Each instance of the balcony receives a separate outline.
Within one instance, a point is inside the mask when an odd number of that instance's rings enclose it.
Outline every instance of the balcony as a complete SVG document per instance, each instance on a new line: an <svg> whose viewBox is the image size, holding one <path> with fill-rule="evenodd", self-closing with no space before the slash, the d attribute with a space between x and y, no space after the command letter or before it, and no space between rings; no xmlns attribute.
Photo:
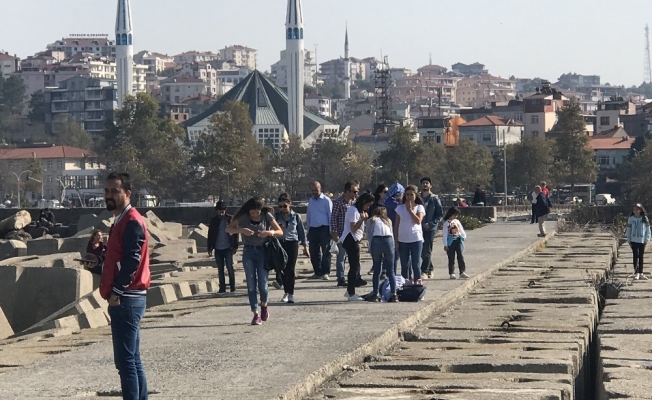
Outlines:
<svg viewBox="0 0 652 400"><path fill-rule="evenodd" d="M92 111L94 110L99 111L103 110L103 102L97 101L93 101L89 102L86 102L85 109L87 111Z"/></svg>

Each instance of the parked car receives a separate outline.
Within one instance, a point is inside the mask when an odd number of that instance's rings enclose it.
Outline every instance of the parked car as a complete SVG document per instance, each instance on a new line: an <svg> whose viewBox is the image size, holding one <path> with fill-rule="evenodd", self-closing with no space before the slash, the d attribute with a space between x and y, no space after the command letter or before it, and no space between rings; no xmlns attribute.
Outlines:
<svg viewBox="0 0 652 400"><path fill-rule="evenodd" d="M600 206L609 205L614 205L615 203L615 198L613 198L611 194L597 194L595 198L595 201L596 205Z"/></svg>

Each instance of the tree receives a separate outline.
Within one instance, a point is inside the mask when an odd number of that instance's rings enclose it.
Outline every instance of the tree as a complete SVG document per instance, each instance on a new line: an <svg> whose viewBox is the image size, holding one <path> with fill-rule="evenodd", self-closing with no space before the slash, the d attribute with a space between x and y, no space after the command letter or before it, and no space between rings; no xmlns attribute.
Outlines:
<svg viewBox="0 0 652 400"><path fill-rule="evenodd" d="M617 177L622 186L622 192L626 200L632 204L637 203L652 204L652 175L648 172L652 170L652 152L650 148L644 148L641 152L637 153L631 159L626 161L618 167L617 173Z"/></svg>
<svg viewBox="0 0 652 400"><path fill-rule="evenodd" d="M648 141L652 140L652 132L648 132L642 136L637 136L631 146L630 152L628 156L629 160L633 159L637 154L641 152L647 147Z"/></svg>
<svg viewBox="0 0 652 400"><path fill-rule="evenodd" d="M0 76L0 121L8 115L21 112L24 104L26 89L26 87L21 77L16 76L11 76L10 78L6 79Z"/></svg>
<svg viewBox="0 0 652 400"><path fill-rule="evenodd" d="M306 172L308 163L311 157L310 150L304 148L301 139L295 135L290 135L289 140L283 144L279 152L274 154L271 166L272 172L276 174L285 185L285 189L293 198L296 197L298 188L304 186L308 185Z"/></svg>
<svg viewBox="0 0 652 400"><path fill-rule="evenodd" d="M378 163L382 166L382 170L379 175L386 184L391 184L395 182L407 182L410 176L414 177L418 175L418 160L420 143L416 140L416 132L407 127L398 127L395 132L390 135L387 149L381 152L378 159Z"/></svg>
<svg viewBox="0 0 652 400"><path fill-rule="evenodd" d="M486 187L490 185L492 178L492 171L493 159L488 149L482 146L478 146L476 142L465 138L460 138L459 145L454 147L450 147L446 149L446 163L442 174L443 178L443 186L445 190L453 192L461 189L470 190L476 186Z"/></svg>
<svg viewBox="0 0 652 400"><path fill-rule="evenodd" d="M567 106L557 111L557 122L550 135L555 139L554 153L555 163L555 174L558 182L571 184L571 198L574 194L574 186L578 183L596 181L598 166L594 160L594 152L589 146L589 138L585 133L585 123L581 114L581 109L577 100L573 99Z"/></svg>
<svg viewBox="0 0 652 400"><path fill-rule="evenodd" d="M528 191L543 181L547 182L549 186L553 185L551 177L551 172L554 166L553 151L554 142L535 138L525 138L521 143L507 146L507 152L508 186L512 188L517 187L524 191Z"/></svg>
<svg viewBox="0 0 652 400"><path fill-rule="evenodd" d="M344 182L341 174L342 170L342 160L346 159L350 148L347 142L327 139L313 145L308 164L307 172L311 179L318 181L322 184L324 191L339 192L343 186Z"/></svg>
<svg viewBox="0 0 652 400"><path fill-rule="evenodd" d="M145 93L139 93L135 96L126 96L122 109L116 112L114 123L107 132L101 155L108 169L129 172L137 190L144 190L157 197L158 200L171 198L182 199L188 191L188 167L189 151L182 145L185 131L168 118L158 117L159 105L153 97Z"/></svg>
<svg viewBox="0 0 652 400"><path fill-rule="evenodd" d="M25 170L29 171L25 176L26 181L21 186L23 190L23 198L26 198L25 193L28 191L42 195L43 181L43 174L42 163L40 159L36 158L29 158L26 162Z"/></svg>
<svg viewBox="0 0 652 400"><path fill-rule="evenodd" d="M93 146L93 138L83 127L79 122L69 118L66 118L55 122L56 127L54 137L55 145L76 147L81 149L90 150Z"/></svg>
<svg viewBox="0 0 652 400"><path fill-rule="evenodd" d="M32 122L37 123L45 123L45 101L44 94L42 90L38 90L31 95L28 107L30 110L28 115L28 119Z"/></svg>

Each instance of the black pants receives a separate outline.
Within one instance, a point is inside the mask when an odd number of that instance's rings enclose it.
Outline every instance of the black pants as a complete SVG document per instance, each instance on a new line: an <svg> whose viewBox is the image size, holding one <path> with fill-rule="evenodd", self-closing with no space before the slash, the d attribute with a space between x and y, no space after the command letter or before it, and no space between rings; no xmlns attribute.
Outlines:
<svg viewBox="0 0 652 400"><path fill-rule="evenodd" d="M433 265L431 260L434 243L434 238L436 233L436 229L425 231L423 233L423 239L424 239L421 257L422 258L421 271L423 273L429 273L433 271ZM413 279L419 279L422 277L416 277Z"/></svg>
<svg viewBox="0 0 652 400"><path fill-rule="evenodd" d="M235 291L235 277L233 259L233 251L231 248L223 250L214 249L216 262L218 268L219 292L223 292L226 290L225 273L225 266L228 273L230 290Z"/></svg>
<svg viewBox="0 0 652 400"><path fill-rule="evenodd" d="M455 239L448 248L447 254L448 256L448 269L450 275L454 274L455 270L455 256L457 255L458 266L459 268L460 274L464 272L466 268L464 259L462 251L462 243L461 239Z"/></svg>
<svg viewBox="0 0 652 400"><path fill-rule="evenodd" d="M531 224L532 223L538 222L538 218L536 216L536 205L534 204L532 204L531 220Z"/></svg>
<svg viewBox="0 0 652 400"><path fill-rule="evenodd" d="M281 245L287 254L288 257L286 267L282 272L280 278L277 272L277 281L281 279L285 293L294 295L294 291L296 275L295 272L298 255L299 243L298 241L282 241Z"/></svg>
<svg viewBox="0 0 652 400"><path fill-rule="evenodd" d="M643 273L643 269L644 255L646 244L641 243L631 242L630 245L632 249L633 257L633 264L635 273Z"/></svg>
<svg viewBox="0 0 652 400"><path fill-rule="evenodd" d="M351 234L348 234L342 244L346 252L349 262L350 268L348 274L347 290L350 296L355 294L356 283L357 279L360 269L360 249L359 242L355 241L355 240Z"/></svg>

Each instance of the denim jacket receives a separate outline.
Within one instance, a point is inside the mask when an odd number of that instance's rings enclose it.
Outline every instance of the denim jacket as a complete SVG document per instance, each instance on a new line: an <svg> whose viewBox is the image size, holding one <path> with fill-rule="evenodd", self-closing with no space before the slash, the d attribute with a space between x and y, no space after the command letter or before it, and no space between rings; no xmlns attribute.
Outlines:
<svg viewBox="0 0 652 400"><path fill-rule="evenodd" d="M422 226L425 231L429 231L437 230L438 225L440 221L443 217L443 209L440 201L437 195L431 193L431 195L427 202L424 198L425 215L422 221ZM426 223L430 224L429 225L427 230L425 228Z"/></svg>
<svg viewBox="0 0 652 400"><path fill-rule="evenodd" d="M288 220L284 219L284 213L278 212L274 215L277 222L283 230L283 237L279 239L282 241L299 241L301 245L306 246L307 244L305 231L303 223L299 214L291 210L290 215Z"/></svg>

